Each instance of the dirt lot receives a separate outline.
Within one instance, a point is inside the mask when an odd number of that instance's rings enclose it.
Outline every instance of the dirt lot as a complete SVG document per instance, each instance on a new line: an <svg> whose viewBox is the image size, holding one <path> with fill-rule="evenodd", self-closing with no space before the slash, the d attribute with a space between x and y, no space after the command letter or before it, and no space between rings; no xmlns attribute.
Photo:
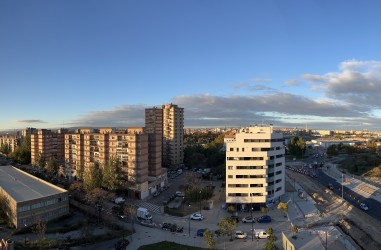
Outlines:
<svg viewBox="0 0 381 250"><path fill-rule="evenodd" d="M294 172L288 171L289 176L293 177L314 200L318 203L317 205L323 216L322 220L314 225L307 225L310 227L322 225L336 224L346 233L363 249L381 249L381 223L363 212L347 203L342 203L340 198L315 180Z"/></svg>

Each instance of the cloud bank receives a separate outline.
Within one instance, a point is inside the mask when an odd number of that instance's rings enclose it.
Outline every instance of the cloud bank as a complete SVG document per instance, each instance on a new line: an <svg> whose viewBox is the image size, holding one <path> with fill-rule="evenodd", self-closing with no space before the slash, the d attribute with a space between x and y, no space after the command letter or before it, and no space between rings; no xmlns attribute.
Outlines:
<svg viewBox="0 0 381 250"><path fill-rule="evenodd" d="M364 128L380 131L379 126L381 117L378 113L381 107L381 62L375 61L358 61L352 60L339 63L337 72L330 72L320 75L312 73L301 74L299 79L295 77L284 81L282 86L294 86L309 85L309 91L319 90L320 94L318 98L296 93L289 93L284 90L288 88L277 89L271 85L240 83L232 86L233 91L241 90L248 90L247 94L237 95L233 93L227 96L216 96L204 94L176 96L170 101L185 109L185 127L204 127L245 126L257 123L272 123L276 126L288 127L305 126L306 122L309 127L317 129L360 129ZM149 106L137 105L123 105L111 110L90 112L72 123L81 126L111 126L115 127L144 126L144 109ZM271 83L272 79L255 79L251 82Z"/></svg>

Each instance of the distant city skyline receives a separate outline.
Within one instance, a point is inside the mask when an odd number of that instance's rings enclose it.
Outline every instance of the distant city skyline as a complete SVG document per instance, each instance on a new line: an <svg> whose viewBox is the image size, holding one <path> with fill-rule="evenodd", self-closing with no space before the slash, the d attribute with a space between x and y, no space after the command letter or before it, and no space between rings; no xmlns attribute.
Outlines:
<svg viewBox="0 0 381 250"><path fill-rule="evenodd" d="M75 127L117 127L144 126L144 109L169 103L173 103L184 109L184 127L239 127L254 124L273 124L277 127L292 127L318 129L328 129L381 131L381 51L378 46L381 42L381 17L378 12L381 7L380 1L245 1L180 1L174 0L152 1L43 1L0 1L0 27L2 34L0 41L0 130L23 129L27 127L46 128Z"/></svg>

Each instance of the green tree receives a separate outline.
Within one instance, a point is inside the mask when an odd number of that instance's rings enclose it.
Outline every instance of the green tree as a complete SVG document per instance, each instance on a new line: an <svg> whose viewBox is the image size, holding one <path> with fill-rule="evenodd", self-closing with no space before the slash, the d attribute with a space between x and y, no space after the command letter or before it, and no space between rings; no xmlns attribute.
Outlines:
<svg viewBox="0 0 381 250"><path fill-rule="evenodd" d="M84 164L82 160L76 172L77 179L83 181L84 177Z"/></svg>
<svg viewBox="0 0 381 250"><path fill-rule="evenodd" d="M122 172L119 161L115 160L116 159L111 159L104 164L102 168L103 177L102 178L102 186L109 190L115 190L119 189L122 185L122 180L121 182L122 176Z"/></svg>
<svg viewBox="0 0 381 250"><path fill-rule="evenodd" d="M334 144L332 145L330 145L327 149L327 155L330 157L338 155L338 149L336 145Z"/></svg>
<svg viewBox="0 0 381 250"><path fill-rule="evenodd" d="M5 144L2 144L0 148L0 152L6 155L10 154L9 153L9 147L8 143L3 143Z"/></svg>
<svg viewBox="0 0 381 250"><path fill-rule="evenodd" d="M232 214L235 212L236 212L236 210L235 206L231 205L230 204L227 208L227 211Z"/></svg>
<svg viewBox="0 0 381 250"><path fill-rule="evenodd" d="M206 243L208 249L214 249L216 244L216 243L213 232L212 232L207 229L206 229L204 233L203 237Z"/></svg>
<svg viewBox="0 0 381 250"><path fill-rule="evenodd" d="M93 164L89 169L85 171L84 177L84 181L85 189L88 191L90 191L96 188L100 188L102 183L102 172L100 168L97 164Z"/></svg>
<svg viewBox="0 0 381 250"><path fill-rule="evenodd" d="M287 147L288 149L288 153L292 155L301 156L305 153L306 149L306 144L303 139L304 138L300 137L296 136L297 137L292 137L290 138L290 142Z"/></svg>
<svg viewBox="0 0 381 250"><path fill-rule="evenodd" d="M237 223L235 219L231 218L222 218L219 223L219 228L221 235L230 236L231 238L232 241L233 239L233 233L236 229L237 227Z"/></svg>
<svg viewBox="0 0 381 250"><path fill-rule="evenodd" d="M272 235L270 235L267 240L263 248L261 249L266 250L276 250L278 249L275 244L276 239L277 240L276 236Z"/></svg>
<svg viewBox="0 0 381 250"><path fill-rule="evenodd" d="M57 175L59 167L55 159L53 158L52 158L47 162L46 167L47 172L53 175Z"/></svg>
<svg viewBox="0 0 381 250"><path fill-rule="evenodd" d="M32 163L40 169L44 169L46 164L46 160L44 156L43 156L41 152L39 152L36 157L35 160L35 161L36 162Z"/></svg>
<svg viewBox="0 0 381 250"><path fill-rule="evenodd" d="M287 214L288 210L288 204L283 202L279 202L278 206L277 207L278 210L282 211Z"/></svg>

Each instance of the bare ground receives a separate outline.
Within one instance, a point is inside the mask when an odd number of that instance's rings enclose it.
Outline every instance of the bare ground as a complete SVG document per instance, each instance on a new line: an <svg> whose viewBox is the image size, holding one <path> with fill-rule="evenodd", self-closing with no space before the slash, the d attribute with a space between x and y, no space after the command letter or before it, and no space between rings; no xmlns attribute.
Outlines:
<svg viewBox="0 0 381 250"><path fill-rule="evenodd" d="M363 249L381 249L381 223L377 220L355 207L354 207L348 203L342 203L341 199L335 194L315 180L304 175L290 171L288 171L289 176L295 179L303 188L317 203L318 208L322 214L322 219L317 223L307 225L307 227L312 227L326 225L338 225L357 245Z"/></svg>

